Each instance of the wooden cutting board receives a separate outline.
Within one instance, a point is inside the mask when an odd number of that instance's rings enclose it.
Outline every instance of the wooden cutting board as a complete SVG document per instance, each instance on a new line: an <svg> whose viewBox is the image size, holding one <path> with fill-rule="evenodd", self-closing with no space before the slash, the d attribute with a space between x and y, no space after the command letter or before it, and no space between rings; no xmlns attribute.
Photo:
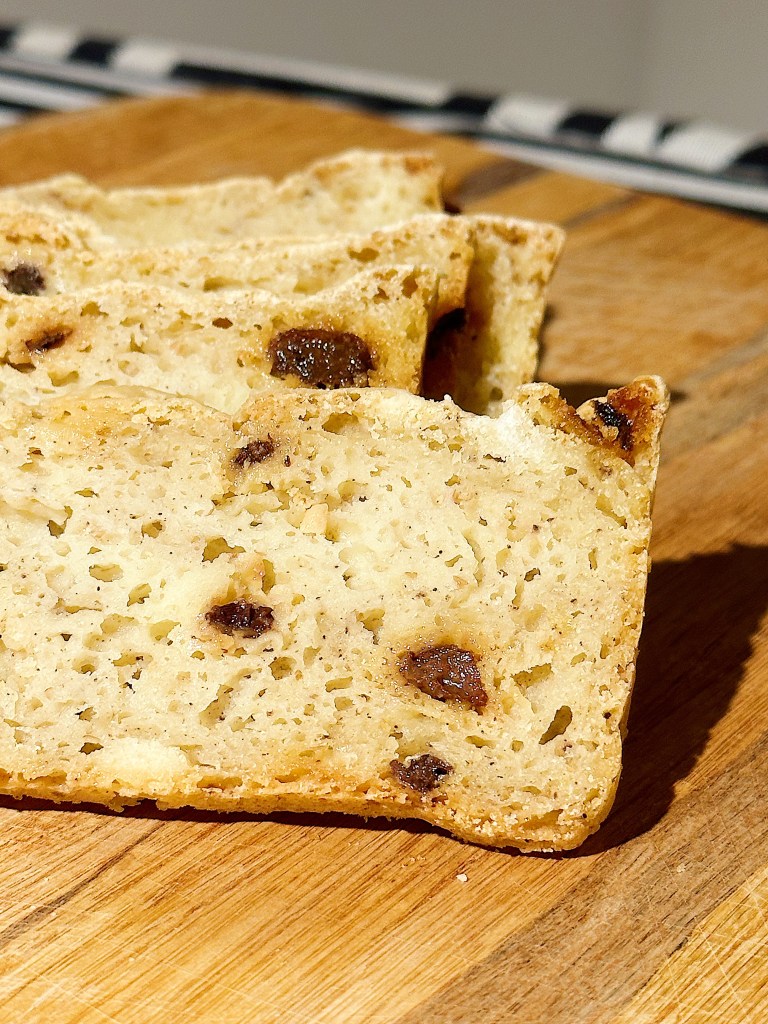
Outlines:
<svg viewBox="0 0 768 1024"><path fill-rule="evenodd" d="M42 118L0 135L0 184L76 169L108 184L192 182L245 171L281 175L310 159L348 146L433 148L448 168L447 194L469 211L484 210L559 221L570 236L553 288L540 374L580 402L640 373L662 373L674 390L656 502L653 570L623 777L615 810L602 830L577 852L558 856L523 855L466 846L429 828L307 816L260 818L139 810L123 816L0 801L0 1022L282 1024L433 1024L515 1022L530 1024L756 1024L768 1020L768 402L768 227L743 217L524 167L459 141L417 136L381 121L295 102L233 93L192 99L125 103L74 116Z"/></svg>

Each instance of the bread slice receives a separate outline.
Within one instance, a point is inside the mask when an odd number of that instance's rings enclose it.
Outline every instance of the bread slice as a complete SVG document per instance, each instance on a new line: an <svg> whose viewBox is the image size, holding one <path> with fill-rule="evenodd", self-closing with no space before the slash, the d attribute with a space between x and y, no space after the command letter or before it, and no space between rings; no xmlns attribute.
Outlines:
<svg viewBox="0 0 768 1024"><path fill-rule="evenodd" d="M95 228L89 233L87 219L56 218L34 210L0 211L0 279L8 292L44 295L77 290L116 280L214 292L259 288L282 295L302 295L335 285L363 268L396 262L432 266L438 274L438 295L433 310L433 333L425 363L423 394L437 399L449 394L463 409L495 413L518 385L533 379L537 357L537 336L545 308L547 286L564 242L564 232L555 226L499 217L452 217L432 213L374 232L311 241L269 237L222 243L121 250Z"/></svg>
<svg viewBox="0 0 768 1024"><path fill-rule="evenodd" d="M363 271L345 283L296 302L260 292L211 295L115 282L100 288L46 298L6 295L0 302L0 400L32 401L99 383L145 386L191 396L218 409L233 412L254 392L305 386L388 386L419 391L424 350L436 289L436 275L431 269L392 267Z"/></svg>
<svg viewBox="0 0 768 1024"><path fill-rule="evenodd" d="M89 233L87 218L57 217L34 210L0 211L0 282L8 293L45 296L76 291L118 281L216 293L259 289L283 296L303 297L339 284L366 269L399 265L431 266L438 275L438 296L432 313L435 320L464 305L469 267L475 255L472 222L444 214L423 215L391 227L370 232L309 239L296 239L272 236L234 241L127 249L120 248L95 229Z"/></svg>
<svg viewBox="0 0 768 1024"><path fill-rule="evenodd" d="M511 397L516 387L534 379L538 358L538 337L546 306L547 288L563 247L566 233L555 225L495 216L472 216L474 256L470 270L463 315L450 314L433 333L425 364L424 394L438 399L448 394L464 409L478 413L499 414L504 401Z"/></svg>
<svg viewBox="0 0 768 1024"><path fill-rule="evenodd" d="M234 419L189 400L139 389L82 392L35 406L3 406L0 548L2 599L0 790L8 795L103 803L116 809L146 798L162 806L255 811L331 811L424 819L472 842L531 850L571 849L597 828L610 807L620 773L621 743L632 685L648 564L649 515L667 392L659 378L642 378L575 413L549 385L524 386L497 418L473 417L454 406L388 390L294 391L257 398Z"/></svg>
<svg viewBox="0 0 768 1024"><path fill-rule="evenodd" d="M369 230L423 213L443 210L441 190L442 171L428 154L372 152L354 150L317 162L277 183L263 177L229 179L209 184L161 188L125 188L104 190L77 176L66 175L39 182L0 190L0 208L28 207L59 214L87 215L95 226L123 246L173 245L191 241L213 242L268 235L303 236Z"/></svg>

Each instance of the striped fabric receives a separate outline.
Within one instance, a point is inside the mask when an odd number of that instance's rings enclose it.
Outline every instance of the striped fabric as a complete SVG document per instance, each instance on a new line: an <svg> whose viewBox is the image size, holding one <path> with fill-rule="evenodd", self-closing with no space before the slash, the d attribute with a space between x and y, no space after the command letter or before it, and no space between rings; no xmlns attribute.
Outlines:
<svg viewBox="0 0 768 1024"><path fill-rule="evenodd" d="M768 135L749 134L702 123L670 121L653 114L637 112L619 114L574 108L569 102L517 95L497 96L459 91L445 83L212 48L147 40L88 37L72 29L34 23L0 26L0 126L35 113L83 109L115 96L160 96L227 86L283 93L383 114L413 129L454 134L475 139L503 154L538 165L645 190L660 192L757 213L768 213Z"/></svg>

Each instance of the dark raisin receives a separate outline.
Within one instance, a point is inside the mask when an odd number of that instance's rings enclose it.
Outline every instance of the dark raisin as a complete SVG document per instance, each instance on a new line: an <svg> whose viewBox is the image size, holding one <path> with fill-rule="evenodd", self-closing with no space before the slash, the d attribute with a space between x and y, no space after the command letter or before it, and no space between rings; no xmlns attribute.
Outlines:
<svg viewBox="0 0 768 1024"><path fill-rule="evenodd" d="M632 447L632 430L633 424L631 419L608 402L596 401L594 405L596 413L607 427L618 429L617 439L622 449L629 451Z"/></svg>
<svg viewBox="0 0 768 1024"><path fill-rule="evenodd" d="M243 447L239 449L233 457L232 461L235 466L242 467L252 464L263 462L273 454L276 446L273 440L268 435L267 439L261 440L257 439L250 442Z"/></svg>
<svg viewBox="0 0 768 1024"><path fill-rule="evenodd" d="M306 384L320 388L333 388L368 385L368 374L374 367L373 357L367 343L355 334L324 329L300 329L296 328L279 333L271 340L268 351L272 361L271 374L281 379L293 374Z"/></svg>
<svg viewBox="0 0 768 1024"><path fill-rule="evenodd" d="M406 680L431 697L441 701L454 700L464 703L479 712L487 705L488 697L482 682L475 657L471 652L452 644L425 648L418 652L407 652L398 660L398 669Z"/></svg>
<svg viewBox="0 0 768 1024"><path fill-rule="evenodd" d="M205 616L206 620L222 632L232 635L236 633L247 638L256 638L272 628L274 620L272 609L266 606L256 606L245 600L240 599L233 602L213 607Z"/></svg>
<svg viewBox="0 0 768 1024"><path fill-rule="evenodd" d="M437 787L446 775L450 774L453 770L452 766L443 760L430 754L426 754L410 759L407 763L397 760L390 761L390 767L397 780L404 786L420 793L425 793Z"/></svg>
<svg viewBox="0 0 768 1024"><path fill-rule="evenodd" d="M40 269L33 264L21 263L16 266L2 272L5 288L13 294L33 296L39 295L45 290L46 284L45 279Z"/></svg>
<svg viewBox="0 0 768 1024"><path fill-rule="evenodd" d="M290 456L286 455L283 460L284 466L289 467L291 466L291 461Z"/></svg>
<svg viewBox="0 0 768 1024"><path fill-rule="evenodd" d="M34 338L30 339L25 342L27 349L31 352L38 352L47 351L61 346L72 333L71 329L64 328L56 330L42 332Z"/></svg>

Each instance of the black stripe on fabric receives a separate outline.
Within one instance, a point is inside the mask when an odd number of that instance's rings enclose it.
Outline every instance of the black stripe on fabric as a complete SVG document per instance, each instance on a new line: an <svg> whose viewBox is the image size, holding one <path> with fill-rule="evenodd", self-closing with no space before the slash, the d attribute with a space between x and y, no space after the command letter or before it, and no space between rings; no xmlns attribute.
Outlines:
<svg viewBox="0 0 768 1024"><path fill-rule="evenodd" d="M761 143L744 151L730 162L725 171L736 180L746 183L765 187L768 186L768 143Z"/></svg>
<svg viewBox="0 0 768 1024"><path fill-rule="evenodd" d="M1 85L0 88L0 110L5 111L10 111L24 115L32 115L40 113L59 112L57 108L44 104L36 105L3 98Z"/></svg>
<svg viewBox="0 0 768 1024"><path fill-rule="evenodd" d="M129 96L134 94L125 90L97 84L77 81L71 81L56 77L55 72L48 74L42 74L36 71L28 71L16 70L8 71L0 66L0 98L2 94L3 80L19 80L24 82L37 83L44 86L71 88L80 92L103 96L107 98Z"/></svg>
<svg viewBox="0 0 768 1024"><path fill-rule="evenodd" d="M68 55L68 59L72 61L83 62L100 66L107 66L118 44L111 40L92 38L86 38L77 44Z"/></svg>
<svg viewBox="0 0 768 1024"><path fill-rule="evenodd" d="M457 113L475 115L479 117L485 116L495 101L497 97L484 96L473 94L455 93L439 108L440 112Z"/></svg>
<svg viewBox="0 0 768 1024"><path fill-rule="evenodd" d="M733 160L731 166L740 168L759 169L768 172L768 143L764 143L751 148L740 154L737 158Z"/></svg>
<svg viewBox="0 0 768 1024"><path fill-rule="evenodd" d="M556 133L577 133L595 138L599 138L603 133L616 119L617 115L613 114L608 114L592 111L582 111L578 110L566 116L557 126Z"/></svg>
<svg viewBox="0 0 768 1024"><path fill-rule="evenodd" d="M657 146L662 142L670 135L685 124L687 122L681 121L667 121L662 124L659 129L657 134L656 141Z"/></svg>
<svg viewBox="0 0 768 1024"><path fill-rule="evenodd" d="M356 91L309 81L303 81L285 77L233 70L180 62L171 70L169 78L173 80L185 80L207 85L258 89L311 98L329 98L377 112L416 111L431 111L435 109L424 104L406 99L362 91Z"/></svg>
<svg viewBox="0 0 768 1024"><path fill-rule="evenodd" d="M4 49L9 48L14 38L17 31L15 27L5 26L0 26L0 49Z"/></svg>

